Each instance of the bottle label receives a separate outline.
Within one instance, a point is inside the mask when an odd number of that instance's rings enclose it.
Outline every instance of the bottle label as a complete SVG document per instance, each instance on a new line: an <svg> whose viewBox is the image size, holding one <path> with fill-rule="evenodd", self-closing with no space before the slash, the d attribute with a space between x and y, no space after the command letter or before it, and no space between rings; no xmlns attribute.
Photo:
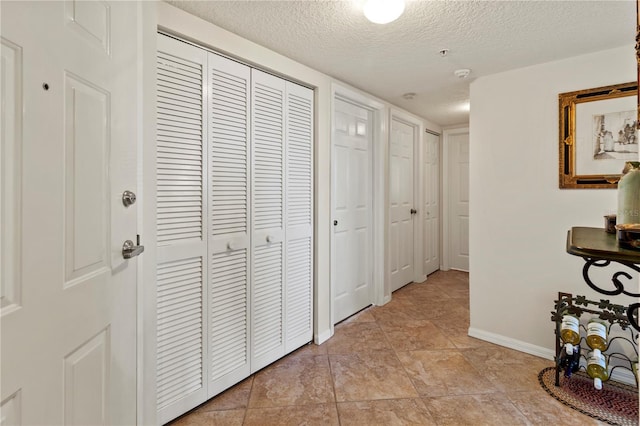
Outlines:
<svg viewBox="0 0 640 426"><path fill-rule="evenodd" d="M601 366L601 367L606 369L606 362L604 356L600 354L591 353L588 358L587 360L587 364L590 365L595 364Z"/></svg>
<svg viewBox="0 0 640 426"><path fill-rule="evenodd" d="M562 321L561 326L561 330L571 330L577 333L579 333L579 322L578 318L568 315L564 315Z"/></svg>
<svg viewBox="0 0 640 426"><path fill-rule="evenodd" d="M605 325L598 322L590 322L587 327L587 336L591 336L593 335L598 336L605 340L606 340L606 327Z"/></svg>

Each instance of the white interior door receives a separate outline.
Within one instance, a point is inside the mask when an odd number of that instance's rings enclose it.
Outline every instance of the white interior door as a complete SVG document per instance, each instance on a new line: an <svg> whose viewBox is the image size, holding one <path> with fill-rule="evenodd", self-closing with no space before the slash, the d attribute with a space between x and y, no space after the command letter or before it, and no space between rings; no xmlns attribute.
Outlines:
<svg viewBox="0 0 640 426"><path fill-rule="evenodd" d="M413 281L414 275L414 225L413 218L415 213L414 200L414 145L416 128L392 117L389 152L390 152L389 161L390 178L389 187L389 198L390 202L389 211L390 220L389 235L389 251L391 282L391 290L394 291Z"/></svg>
<svg viewBox="0 0 640 426"><path fill-rule="evenodd" d="M439 269L440 265L439 247L440 245L440 216L439 189L440 185L439 170L439 136L427 133L424 140L425 150L424 149L423 176L424 203L423 210L423 257L423 274L428 275Z"/></svg>
<svg viewBox="0 0 640 426"><path fill-rule="evenodd" d="M451 134L448 139L448 147L449 171L448 175L449 201L449 266L454 269L468 271L469 267L469 132Z"/></svg>
<svg viewBox="0 0 640 426"><path fill-rule="evenodd" d="M334 231L332 249L332 272L334 287L334 307L333 322L337 323L371 304L372 296L371 285L372 281L371 264L372 195L371 186L372 117L370 111L364 108L335 98L334 115L335 130L333 140L332 187Z"/></svg>
<svg viewBox="0 0 640 426"><path fill-rule="evenodd" d="M2 324L1 409L4 424L56 424L81 425L136 424L136 258L125 260L122 254L124 240L136 240L138 203L125 207L123 197L124 190L138 191L136 178L139 116L138 107L137 45L138 5L132 2L2 2L2 154L0 159L2 180Z"/></svg>

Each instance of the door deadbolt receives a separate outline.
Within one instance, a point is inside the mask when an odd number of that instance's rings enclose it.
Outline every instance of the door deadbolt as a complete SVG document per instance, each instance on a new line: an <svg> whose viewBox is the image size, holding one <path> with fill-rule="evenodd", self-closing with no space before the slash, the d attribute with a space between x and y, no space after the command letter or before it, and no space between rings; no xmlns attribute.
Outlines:
<svg viewBox="0 0 640 426"><path fill-rule="evenodd" d="M125 207L127 207L135 203L136 201L136 195L132 191L126 190L125 190L122 195L122 200Z"/></svg>

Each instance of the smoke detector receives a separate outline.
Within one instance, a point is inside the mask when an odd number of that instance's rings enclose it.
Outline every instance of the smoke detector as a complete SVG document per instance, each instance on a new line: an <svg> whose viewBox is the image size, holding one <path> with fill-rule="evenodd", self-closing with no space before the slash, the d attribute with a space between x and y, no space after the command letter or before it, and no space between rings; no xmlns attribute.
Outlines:
<svg viewBox="0 0 640 426"><path fill-rule="evenodd" d="M468 77L470 75L471 71L470 69L459 69L454 71L454 75L458 78L460 79L464 79Z"/></svg>
<svg viewBox="0 0 640 426"><path fill-rule="evenodd" d="M411 100L415 98L416 94L417 93L411 92L410 92L402 95L403 98L407 100Z"/></svg>

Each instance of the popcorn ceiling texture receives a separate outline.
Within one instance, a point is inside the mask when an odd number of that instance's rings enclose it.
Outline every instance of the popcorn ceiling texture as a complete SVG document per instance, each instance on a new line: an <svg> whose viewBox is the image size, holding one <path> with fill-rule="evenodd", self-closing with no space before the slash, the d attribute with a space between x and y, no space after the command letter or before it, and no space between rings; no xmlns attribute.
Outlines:
<svg viewBox="0 0 640 426"><path fill-rule="evenodd" d="M460 110L469 97L469 83L475 78L508 70L626 45L632 45L635 38L635 1L408 1L404 14L396 21L387 25L372 24L363 16L360 1L180 1L170 0L168 3L248 39L444 126L468 122L468 112ZM455 77L453 71L460 68L472 68L471 76L463 81ZM404 100L401 95L407 92L418 93L414 100ZM444 59L438 53L443 47L451 50Z"/></svg>

